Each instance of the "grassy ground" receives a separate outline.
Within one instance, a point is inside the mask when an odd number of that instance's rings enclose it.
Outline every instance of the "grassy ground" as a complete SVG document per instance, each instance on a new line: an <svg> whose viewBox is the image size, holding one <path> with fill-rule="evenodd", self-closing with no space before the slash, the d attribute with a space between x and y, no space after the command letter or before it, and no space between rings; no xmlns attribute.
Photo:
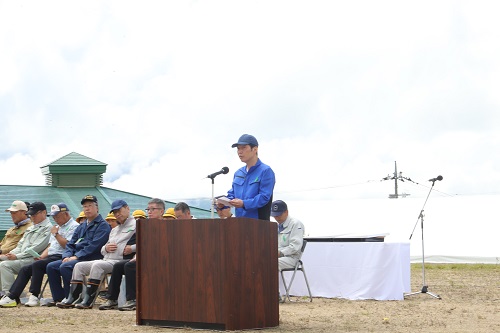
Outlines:
<svg viewBox="0 0 500 333"><path fill-rule="evenodd" d="M441 296L441 301L426 294L419 294L408 297L401 301L356 301L315 298L311 304L303 299L293 303L280 304L280 327L264 330L268 332L428 332L446 333L473 332L496 333L500 332L500 265L434 264L426 264L426 278L430 291ZM140 326L135 326L135 312L87 310L65 310L54 308L33 308L19 307L11 309L0 309L0 332L41 332L52 333L69 332L73 333L86 332L104 332L113 333L136 332L177 332L191 329L174 329ZM419 291L422 287L422 273L420 264L411 264L411 281L412 291Z"/></svg>

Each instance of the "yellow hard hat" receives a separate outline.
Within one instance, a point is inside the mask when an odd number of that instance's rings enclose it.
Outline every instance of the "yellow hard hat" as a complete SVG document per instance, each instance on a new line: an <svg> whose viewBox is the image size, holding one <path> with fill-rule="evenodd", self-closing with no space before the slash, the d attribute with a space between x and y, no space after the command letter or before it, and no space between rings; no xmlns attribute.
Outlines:
<svg viewBox="0 0 500 333"><path fill-rule="evenodd" d="M113 212L111 212L106 216L105 220L112 219L112 220L116 220L116 217L115 217Z"/></svg>
<svg viewBox="0 0 500 333"><path fill-rule="evenodd" d="M76 219L77 223L78 222L82 219L86 218L86 217L83 211L81 211L79 215Z"/></svg>
<svg viewBox="0 0 500 333"><path fill-rule="evenodd" d="M168 217L172 217L172 218L176 219L175 212L174 213L174 208L168 208L163 215L164 218Z"/></svg>
<svg viewBox="0 0 500 333"><path fill-rule="evenodd" d="M136 218L146 218L146 213L142 210L135 210L132 214L133 217Z"/></svg>

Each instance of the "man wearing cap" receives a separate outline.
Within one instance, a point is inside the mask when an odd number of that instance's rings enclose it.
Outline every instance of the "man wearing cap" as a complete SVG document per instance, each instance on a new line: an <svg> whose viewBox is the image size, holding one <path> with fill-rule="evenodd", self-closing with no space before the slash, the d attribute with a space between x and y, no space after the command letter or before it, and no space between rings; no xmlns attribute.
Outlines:
<svg viewBox="0 0 500 333"><path fill-rule="evenodd" d="M99 306L99 310L105 310L118 309L122 311L131 311L136 309L136 255L132 259L119 261L113 267L113 269L108 287L107 301L103 304ZM156 198L152 198L148 203L146 210L150 219L161 219L165 209L165 203L162 199ZM123 275L125 276L126 298L126 303L118 308L118 298Z"/></svg>
<svg viewBox="0 0 500 333"><path fill-rule="evenodd" d="M47 216L46 206L41 202L35 202L30 205L27 213L33 223L26 231L16 247L6 254L0 255L2 261L0 264L0 278L2 290L6 293L15 281L15 275L18 274L21 268L26 265L32 264L39 254L43 252L49 243L50 233L52 226Z"/></svg>
<svg viewBox="0 0 500 333"><path fill-rule="evenodd" d="M62 255L62 260L55 261L48 264L46 269L52 295L53 301L55 301L48 305L53 305L58 302L69 296L69 289L73 268L79 262L101 259L103 256L101 253L101 248L108 240L111 228L99 213L97 198L92 195L87 195L81 201L86 218L82 221L73 234L72 238L67 243L65 249ZM63 283L64 289L61 285L61 278Z"/></svg>
<svg viewBox="0 0 500 333"><path fill-rule="evenodd" d="M51 233L49 241L50 246L45 249L38 259L37 257L33 263L22 267L19 272L7 295L9 297L0 300L0 306L5 307L14 307L18 305L20 296L31 278L31 284L29 290L31 294L28 301L25 305L30 307L39 305L39 301L38 297L41 291L42 284L48 263L61 259L65 247L67 242L72 236L79 224L72 218L66 204L63 203L51 205L51 211L49 215L52 216L57 225L51 226Z"/></svg>
<svg viewBox="0 0 500 333"><path fill-rule="evenodd" d="M12 203L11 207L5 210L6 212L10 212L12 220L15 225L8 230L0 243L0 254L5 254L9 252L16 247L19 241L23 236L26 230L33 225L27 213L29 202L28 204L19 200L17 200Z"/></svg>
<svg viewBox="0 0 500 333"><path fill-rule="evenodd" d="M56 304L61 308L75 307L79 309L87 309L91 308L97 295L97 291L103 277L107 274L112 272L113 265L123 259L127 243L131 237L135 234L136 228L136 220L130 214L130 208L124 200L114 200L111 206L111 212L115 215L117 226L111 230L107 243L101 247L101 252L103 259L76 263L73 272L68 300ZM82 292L84 277L89 276L83 299L81 302L74 304Z"/></svg>
<svg viewBox="0 0 500 333"><path fill-rule="evenodd" d="M258 140L253 136L248 134L244 134L231 146L237 148L238 157L246 165L236 171L234 175L232 186L227 195L232 206L236 207L235 212L236 217L246 217L264 220L270 220L270 210L275 182L275 175L272 169L267 165L261 162L258 156ZM222 208L223 204L217 204Z"/></svg>
<svg viewBox="0 0 500 333"><path fill-rule="evenodd" d="M293 268L299 259L304 235L304 227L301 221L289 216L286 202L281 200L277 200L272 203L271 210L271 214L278 223L278 265L279 271L286 268Z"/></svg>

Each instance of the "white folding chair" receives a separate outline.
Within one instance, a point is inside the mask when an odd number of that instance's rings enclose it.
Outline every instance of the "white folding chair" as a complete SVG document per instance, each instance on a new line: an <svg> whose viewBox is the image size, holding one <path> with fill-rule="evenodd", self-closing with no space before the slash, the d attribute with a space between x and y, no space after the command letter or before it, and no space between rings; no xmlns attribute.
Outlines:
<svg viewBox="0 0 500 333"><path fill-rule="evenodd" d="M310 302L312 302L312 296L308 282L306 274L303 263L301 259L302 256L304 251L307 244L307 240L303 240L303 244L301 250L299 259L296 264L294 268L288 268L281 270L281 276L284 287L286 291L286 295L284 299L285 302L287 298L290 302L291 301L289 293L291 287L295 277L297 271L301 271L303 274L309 294ZM287 286L284 276L284 272L290 272L293 271L293 275L292 276L289 284Z"/></svg>

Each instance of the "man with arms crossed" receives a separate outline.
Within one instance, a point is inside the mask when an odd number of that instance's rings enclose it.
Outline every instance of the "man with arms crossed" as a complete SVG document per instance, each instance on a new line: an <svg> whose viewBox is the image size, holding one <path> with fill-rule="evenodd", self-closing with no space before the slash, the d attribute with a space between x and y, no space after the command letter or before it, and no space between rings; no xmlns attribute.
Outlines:
<svg viewBox="0 0 500 333"><path fill-rule="evenodd" d="M117 308L121 311L132 311L136 309L136 255L132 259L119 261L114 265L108 289L107 301L99 307L99 310L108 310ZM144 209L148 212L148 218L153 219L162 219L165 209L165 202L158 198L153 198L148 203L148 208ZM118 307L118 298L122 279L122 275L125 275L126 299L126 303L120 307ZM132 249L135 253L135 244Z"/></svg>

